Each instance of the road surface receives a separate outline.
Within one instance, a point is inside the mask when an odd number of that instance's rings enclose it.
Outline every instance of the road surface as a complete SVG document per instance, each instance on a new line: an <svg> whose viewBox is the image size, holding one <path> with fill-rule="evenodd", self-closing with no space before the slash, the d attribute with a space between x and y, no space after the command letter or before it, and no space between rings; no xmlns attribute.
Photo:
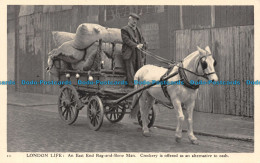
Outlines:
<svg viewBox="0 0 260 163"><path fill-rule="evenodd" d="M57 112L57 105L49 105L33 107L25 107L10 105L8 105L7 134L7 146L8 152L181 152L204 153L208 152L213 153L238 153L253 152L254 148L254 143L250 142L197 135L200 145L194 145L190 144L186 133L183 133L183 138L181 143L175 143L174 131L167 130L156 128L152 128L152 137L147 138L142 136L140 127L132 122L136 122L128 118L127 114L122 121L115 124L110 123L105 119L101 128L99 131L93 131L89 129L86 118L86 111L81 111L77 120L73 125L66 125L61 121Z"/></svg>

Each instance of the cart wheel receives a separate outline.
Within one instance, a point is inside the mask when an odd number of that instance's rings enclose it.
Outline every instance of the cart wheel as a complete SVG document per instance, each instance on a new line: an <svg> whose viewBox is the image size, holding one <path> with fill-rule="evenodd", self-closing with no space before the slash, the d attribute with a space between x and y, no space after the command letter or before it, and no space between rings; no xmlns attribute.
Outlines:
<svg viewBox="0 0 260 163"><path fill-rule="evenodd" d="M155 121L156 115L155 110L153 108L153 106L149 112L148 118L149 122L148 124L148 128L152 127ZM142 123L140 110L139 109L137 116L139 125L142 126Z"/></svg>
<svg viewBox="0 0 260 163"><path fill-rule="evenodd" d="M93 130L98 131L101 126L103 122L104 111L103 106L101 99L97 96L92 96L89 100L87 107L87 114L89 127Z"/></svg>
<svg viewBox="0 0 260 163"><path fill-rule="evenodd" d="M117 105L113 107L107 109L105 113L106 118L112 123L114 123L118 122L122 120L125 114L126 110L126 108L120 105Z"/></svg>
<svg viewBox="0 0 260 163"><path fill-rule="evenodd" d="M76 120L78 116L79 111L77 108L77 104L78 98L79 100L78 94L76 90L73 86L69 85L65 85L61 88L58 101L58 109L59 115L64 122L69 125L73 124Z"/></svg>

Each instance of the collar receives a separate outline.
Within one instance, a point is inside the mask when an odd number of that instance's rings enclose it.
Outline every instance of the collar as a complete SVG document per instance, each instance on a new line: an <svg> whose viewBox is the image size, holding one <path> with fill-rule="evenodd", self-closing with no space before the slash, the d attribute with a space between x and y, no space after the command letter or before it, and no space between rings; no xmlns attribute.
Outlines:
<svg viewBox="0 0 260 163"><path fill-rule="evenodd" d="M128 26L134 30L136 30L137 27L134 25L130 23L128 23Z"/></svg>
<svg viewBox="0 0 260 163"><path fill-rule="evenodd" d="M183 65L184 64L180 63L180 66L178 70L180 78L181 78L181 81L183 81L185 87L186 86L188 88L193 89L194 89L194 90L199 88L199 85L194 85L190 84L190 83L183 68L182 69Z"/></svg>

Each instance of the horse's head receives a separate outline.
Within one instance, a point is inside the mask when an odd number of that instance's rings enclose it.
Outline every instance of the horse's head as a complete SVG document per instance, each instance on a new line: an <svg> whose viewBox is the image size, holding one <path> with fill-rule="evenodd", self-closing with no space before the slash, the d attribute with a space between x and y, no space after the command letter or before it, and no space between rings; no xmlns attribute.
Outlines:
<svg viewBox="0 0 260 163"><path fill-rule="evenodd" d="M199 47L197 47L198 50L200 54L200 56L197 68L201 67L201 70L205 76L209 80L217 81L218 79L218 77L215 71L215 67L217 63L215 59L213 57L211 53L211 51L209 47L207 46L204 50Z"/></svg>

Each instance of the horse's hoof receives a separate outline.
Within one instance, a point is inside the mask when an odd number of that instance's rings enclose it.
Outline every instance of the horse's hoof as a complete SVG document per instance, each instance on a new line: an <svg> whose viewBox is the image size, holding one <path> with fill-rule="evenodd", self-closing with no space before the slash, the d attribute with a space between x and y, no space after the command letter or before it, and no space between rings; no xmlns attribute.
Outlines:
<svg viewBox="0 0 260 163"><path fill-rule="evenodd" d="M147 137L151 137L151 136L150 132L143 132L143 136Z"/></svg>
<svg viewBox="0 0 260 163"><path fill-rule="evenodd" d="M192 140L190 139L191 144L198 145L199 145L199 144L198 140Z"/></svg>
<svg viewBox="0 0 260 163"><path fill-rule="evenodd" d="M175 140L178 144L179 143L181 142L181 137L176 137Z"/></svg>

